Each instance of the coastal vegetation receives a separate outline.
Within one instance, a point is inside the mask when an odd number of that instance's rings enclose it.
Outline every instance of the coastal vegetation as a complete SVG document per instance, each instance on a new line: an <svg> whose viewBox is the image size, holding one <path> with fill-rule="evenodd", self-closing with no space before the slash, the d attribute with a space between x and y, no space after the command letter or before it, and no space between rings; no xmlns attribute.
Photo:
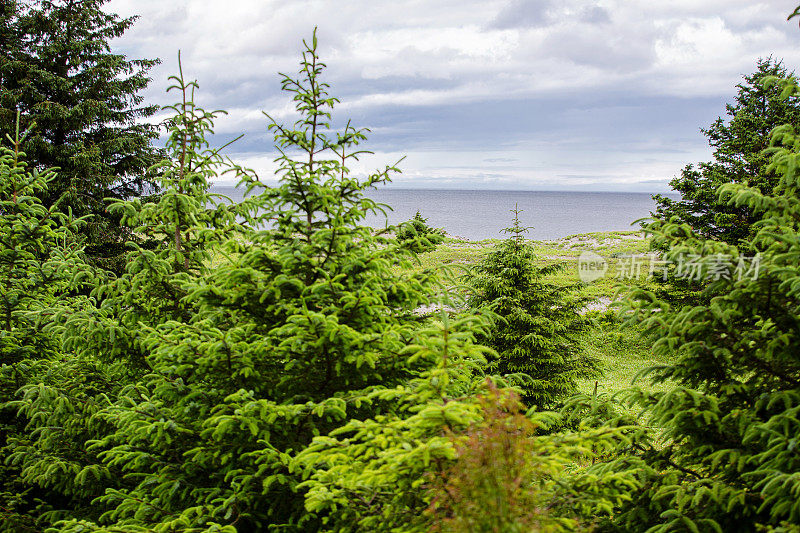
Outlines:
<svg viewBox="0 0 800 533"><path fill-rule="evenodd" d="M721 150L699 175L688 168L679 181L698 178L708 192L662 206L641 231L578 235L547 242L527 240L516 210L506 239L476 243L447 237L419 215L403 226L372 229L363 221L382 208L365 193L392 180L399 163L358 175L348 168L363 154L368 131L339 120L315 32L303 44L299 71L279 80L297 120L288 124L264 117L277 154L277 186L268 186L252 171L223 156L225 147L212 145L215 123L223 112L203 109L201 86L180 69L172 79L164 148L151 148L148 127L118 132L126 147L142 153L124 174L132 185L151 188L110 193L79 187L110 187L109 154L97 148L75 156L82 142L61 144L38 133L36 116L22 105L7 119L15 95L21 64L48 56L29 47L57 16L95 29L75 33L108 84L129 72L128 89L98 95L133 114L152 115L135 94L149 65L100 54L131 23L100 12L101 1L4 4L3 38L17 44L0 64L5 139L0 165L0 531L233 533L255 531L554 531L800 531L800 374L798 312L800 304L800 143L793 125L770 119L756 122L772 132L755 147L732 142L754 110L742 101L708 131ZM776 63L764 60L744 85L780 102L800 97L800 86ZM209 189L224 174L249 193L233 205ZM79 198L105 193L103 239L97 240L98 205ZM580 265L601 256L606 275L588 281ZM52 169L49 149L87 165ZM58 131L61 120L77 138L95 131L45 114ZM124 242L124 254L99 253L98 244ZM750 222L744 231L727 216L744 213ZM64 194L64 182L82 192Z"/></svg>
<svg viewBox="0 0 800 533"><path fill-rule="evenodd" d="M422 253L432 251L444 240L445 232L442 228L433 228L428 225L426 219L417 211L412 219L399 226L397 233L397 239L417 253Z"/></svg>
<svg viewBox="0 0 800 533"><path fill-rule="evenodd" d="M578 336L588 329L588 323L579 312L588 301L576 294L581 284L564 285L546 281L546 277L565 268L563 263L541 266L536 265L532 246L524 241L524 235L528 228L522 227L519 220L519 210L515 207L513 225L505 230L510 236L487 253L469 272L468 281L472 288L468 301L469 306L476 308L487 306L497 317L487 336L478 339L497 353L488 360L486 371L503 375L519 375L522 398L527 405L549 409L554 408L576 392L577 380L592 377L596 371L596 361L578 349Z"/></svg>

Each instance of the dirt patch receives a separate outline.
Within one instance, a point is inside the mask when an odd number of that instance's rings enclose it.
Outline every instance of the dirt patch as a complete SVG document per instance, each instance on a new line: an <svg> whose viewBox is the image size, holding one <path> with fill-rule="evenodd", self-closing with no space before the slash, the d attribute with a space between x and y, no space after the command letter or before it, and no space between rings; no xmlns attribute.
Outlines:
<svg viewBox="0 0 800 533"><path fill-rule="evenodd" d="M590 311L598 311L603 312L609 309L612 303L612 299L607 297L601 297L596 300L587 304L585 307L580 310L580 313L583 314Z"/></svg>

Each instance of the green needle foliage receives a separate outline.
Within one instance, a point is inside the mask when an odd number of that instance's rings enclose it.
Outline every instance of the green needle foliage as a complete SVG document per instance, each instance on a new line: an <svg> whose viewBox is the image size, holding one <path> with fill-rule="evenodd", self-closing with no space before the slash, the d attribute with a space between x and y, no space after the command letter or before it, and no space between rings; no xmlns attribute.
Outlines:
<svg viewBox="0 0 800 533"><path fill-rule="evenodd" d="M760 153L762 129L791 111L800 91L796 80L771 80L762 88L748 77L728 123L720 120L707 132L719 150L695 180L709 191L662 209L679 209L648 228L667 263L692 258L701 304L678 304L637 288L629 297L626 317L653 334L655 354L666 362L648 373L658 388L626 391L630 406L601 394L577 394L577 380L597 373L597 361L582 354L577 337L588 327L578 286L553 285L547 279L563 265L540 266L515 210L510 234L471 271L469 307L451 301L451 280L418 267L417 255L441 237L419 213L406 226L377 232L363 224L368 215L382 209L365 192L391 180L395 165L358 178L348 170L362 154L367 131L332 118L337 99L329 95L315 35L306 45L297 75L283 75L282 86L294 103L297 121L287 126L268 118L277 153L279 185L268 188L256 175L225 158L208 142L220 111L206 111L195 102L196 84L178 73L170 90L178 92L163 161L148 168L162 194L146 201L111 195L106 211L129 241L123 267L112 274L84 258L78 220L55 199L61 178L23 153L34 133L21 133L18 119L0 158L0 531L209 533L331 531L421 532L426 531L800 531L800 266L800 134L793 123L774 129L769 154ZM98 14L99 2L42 2L23 9L28 22L54 23L47 10L90 8L90 22L109 24L103 37L125 29L127 23ZM21 18L7 17L0 23L0 39L9 45L0 65L3 91L10 72L22 72ZM236 205L209 192L211 183L228 172L238 179L246 198ZM80 40L73 44L39 42L44 51L97 50ZM45 108L50 125L70 122L69 108ZM784 73L778 64L759 62L760 73ZM99 74L128 72L117 57L119 71L99 63ZM64 148L41 136L44 152ZM2 14L17 13L18 3L5 3ZM431 305L451 310L422 314ZM712 198L713 207L690 204ZM756 264L745 257L760 250ZM75 164L91 163L78 153Z"/></svg>
<svg viewBox="0 0 800 533"><path fill-rule="evenodd" d="M715 240L738 246L743 251L754 243L753 238L758 229L757 223L764 216L745 205L735 205L718 196L724 184L737 183L757 188L764 194L770 195L781 177L769 168L770 158L766 150L769 145L771 132L776 126L800 122L800 102L796 97L782 98L779 88L763 86L763 79L768 76L787 77L791 75L781 62L769 58L758 60L755 72L744 77L743 82L737 85L737 93L732 103L726 104L726 118L719 117L706 129L702 130L713 149L713 160L701 163L697 166L689 165L669 185L682 196L678 201L659 195L655 196L657 207L651 229L657 233L659 227L671 221L688 224L696 234L710 241ZM709 303L702 298L703 282L669 276L658 296L676 303ZM754 254L757 249L749 248Z"/></svg>
<svg viewBox="0 0 800 533"><path fill-rule="evenodd" d="M56 177L54 170L39 172L28 168L22 148L30 131L20 133L18 119L14 136L6 136L11 148L5 146L0 149L0 314L2 321L0 332L0 454L4 460L0 467L0 531L22 531L40 524L31 517L52 510L47 500L69 498L70 488L59 485L54 475L36 487L30 482L33 476L18 459L26 451L34 425L57 423L19 410L17 390L25 386L53 380L62 354L59 344L48 327L53 314L73 303L72 293L85 289L87 275L81 253L81 246L72 233L84 221L59 212L57 204L46 208L39 199ZM62 437L70 431L59 427Z"/></svg>
<svg viewBox="0 0 800 533"><path fill-rule="evenodd" d="M0 147L0 195L0 247L0 275L3 283L0 287L0 315L2 319L5 362L24 359L37 354L38 350L35 339L38 335L35 314L30 313L37 307L46 309L56 292L60 277L50 260L61 241L65 243L69 235L67 227L57 227L66 218L54 208L48 209L43 206L37 196L55 177L55 171L30 172L25 161L25 153L20 150L28 132L20 134L18 120L16 137L6 136L12 148Z"/></svg>
<svg viewBox="0 0 800 533"><path fill-rule="evenodd" d="M406 246L418 253L422 253L432 251L436 249L437 245L444 241L444 230L430 227L427 223L427 219L422 216L418 210L412 219L401 225L397 233L397 239Z"/></svg>
<svg viewBox="0 0 800 533"><path fill-rule="evenodd" d="M800 103L796 97L782 98L779 89L773 86L765 87L761 81L768 76L787 77L791 75L781 62L769 58L758 60L755 72L744 77L743 82L737 85L738 90L733 102L726 105L726 118L719 117L706 129L702 130L714 150L712 161L700 163L697 167L689 165L669 185L682 196L678 201L659 195L654 196L657 203L656 218L663 221L673 219L691 226L697 235L741 246L751 242L758 228L752 225L763 217L745 205L733 205L719 198L717 193L722 185L729 183L739 183L757 188L764 194L770 194L780 178L769 166L769 156L765 151L769 146L771 130L783 124L796 124L800 119Z"/></svg>
<svg viewBox="0 0 800 533"><path fill-rule="evenodd" d="M313 503L318 493L312 485L304 485L306 450L318 436L401 412L417 414L425 398L420 380L442 389L434 370L444 361L477 358L482 350L471 345L472 332L466 330L463 352L448 353L436 339L458 340L447 330L434 338L422 333L416 308L431 302L431 280L428 274L396 274L396 267L410 266L414 254L361 224L369 210L378 207L363 195L364 189L387 181L393 166L361 179L349 176L346 164L363 153L357 147L366 135L348 124L338 132L330 127L331 110L337 99L328 96L314 37L304 52L299 78L284 76L283 88L293 96L300 119L291 127L271 123L279 153L280 185L265 189L251 174L242 174L242 183L252 192L241 205L249 225L239 237L222 228L202 230L197 198L186 193L203 189L214 172L195 166L191 179L181 171L184 151L181 133L176 131L177 164L167 197L186 204L186 227L167 200L164 220L144 217L152 207L133 202L116 204L141 232L147 227L164 236L163 252L135 249L129 259L129 277L154 265L142 283L155 308L137 309L139 296L99 308L105 316L122 324L128 316L139 316L135 342L124 335L107 336L116 349L99 343L76 319L65 335L75 348L84 337L83 353L97 351L96 358L138 351L146 373L120 390L118 397L92 417L89 424L107 429L87 446L101 460L98 467L118 474L119 480L94 502L107 512L90 520L79 516L58 526L64 531L251 531L272 527L300 531L317 530L325 524L345 524L338 508ZM188 104L176 106L175 128L193 128L199 146L212 118ZM202 248L222 236L212 268L203 265ZM153 297L157 281L180 290L176 300ZM368 436L370 450L379 448L384 436ZM166 315L162 300L179 304ZM193 190L183 179L197 180ZM329 462L341 457L337 448Z"/></svg>
<svg viewBox="0 0 800 533"><path fill-rule="evenodd" d="M111 51L110 41L121 36L135 21L136 17L122 18L104 9L105 0L4 0L1 8L0 53L0 135L13 134L16 111L21 111L23 128L34 124L25 145L28 164L39 171L56 166L59 170L46 191L38 191L47 207L65 195L64 203L78 216L94 214L80 230L87 236L87 252L103 266L121 270L125 240L133 237L121 230L118 219L105 211L104 198L129 198L147 191L150 180L145 176L147 168L161 158L151 143L157 136L156 127L145 122L157 112L157 106L142 104L141 92L149 82L148 71L157 60L132 60Z"/></svg>
<svg viewBox="0 0 800 533"><path fill-rule="evenodd" d="M119 278L84 269L83 278L92 288L81 289L90 295L78 305L55 307L46 333L64 342L56 345L64 351L48 363L46 374L33 377L20 389L20 398L12 404L28 422L25 438L19 438L9 450L8 460L21 470L22 484L34 493L49 489L46 501L50 510L36 515L36 523L40 528L65 516L97 518L105 507L91 503L106 490L118 487L123 474L119 469L105 465L89 442L106 436L113 428L99 417L110 409L119 409L118 399L125 396L150 369L142 328L156 326L171 320L189 320L196 310L185 301L187 281L209 270L211 259L206 247L232 235L236 222L227 205L212 205L206 178L215 174L225 162L204 140L216 115L197 108L191 95L196 84L184 81L182 74L171 89L181 92L166 149L175 156L159 164L160 185L166 189L156 202L114 201L108 209L119 212L123 225L156 245L145 248L132 242L125 271Z"/></svg>
<svg viewBox="0 0 800 533"><path fill-rule="evenodd" d="M760 188L731 183L718 190L720 198L760 216L757 233L744 243L743 250L762 249L757 269L748 261L748 269L707 281L703 295L708 304L674 307L646 292L635 292L632 310L657 339L653 349L671 363L651 370L654 382L675 384L664 392L634 394L652 424L664 430L659 443L639 448L634 456L610 467L619 468L622 463L638 471L646 489L616 516L616 526L632 531L797 531L800 523L800 458L798 451L800 400L800 268L800 205L799 138L795 125L785 125L774 130L771 162L766 171L781 177L774 190L765 195ZM688 225L671 222L659 227L654 236L668 260L677 261L683 255L696 254L699 273L704 277L716 271L721 259L736 266L746 253L734 245L698 236ZM791 98L800 94L795 78L776 84L774 78L766 87Z"/></svg>
<svg viewBox="0 0 800 533"><path fill-rule="evenodd" d="M523 379L523 399L530 404L542 408L552 408L576 392L578 379L594 375L597 370L597 362L581 354L576 335L587 329L588 323L578 312L586 301L575 293L579 286L559 286L546 281L546 277L564 268L562 264L539 267L532 246L524 241L525 228L520 225L519 210L515 208L513 226L504 230L511 235L489 253L474 269L469 278L473 291L468 303L475 308L488 305L498 318L490 334L482 340L496 351L498 355L490 360L490 371L504 375L519 374Z"/></svg>
<svg viewBox="0 0 800 533"><path fill-rule="evenodd" d="M306 490L305 506L310 516L320 517L319 527L308 521L308 530L333 531L530 531L532 526L543 526L548 531L573 531L607 514L630 499L628 492L638 487L635 476L628 472L589 473L581 467L608 453L618 453L640 438L641 429L628 425L594 428L579 426L576 431L550 435L559 418L553 412L525 412L515 393L479 375L487 348L475 345L475 336L485 336L489 325L484 318L468 315L451 319L446 314L421 331L405 351L411 358L435 359L437 365L395 388L378 388L366 397L376 406L383 404L380 414L366 420L354 419L330 434L315 438L310 446L298 454L291 465L309 478L299 486Z"/></svg>
<svg viewBox="0 0 800 533"><path fill-rule="evenodd" d="M136 241L130 242L124 273L97 284L91 295L96 305L66 319L65 346L79 354L94 354L105 360L125 363L135 369L149 369L139 329L143 326L155 326L171 320L189 321L197 308L186 300L188 282L209 272L212 267L212 250L224 240L228 240L240 234L235 209L226 198L209 193L210 180L225 172L237 177L247 171L222 158L219 149L211 148L205 136L213 134L213 122L222 111L205 111L194 102L194 94L197 84L184 78L179 56L180 75L169 78L174 83L167 90L179 92L180 101L169 108L176 114L169 122L170 129L165 148L169 157L151 167L157 177L155 184L164 191L154 199L112 200L107 210L116 216L129 233L137 235Z"/></svg>

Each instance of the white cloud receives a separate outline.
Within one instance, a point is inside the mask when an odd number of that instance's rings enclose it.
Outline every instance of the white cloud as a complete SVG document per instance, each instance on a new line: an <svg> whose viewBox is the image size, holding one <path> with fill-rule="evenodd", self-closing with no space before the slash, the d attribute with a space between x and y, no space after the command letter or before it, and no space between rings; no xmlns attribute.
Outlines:
<svg viewBox="0 0 800 533"><path fill-rule="evenodd" d="M690 157L707 157L708 150L696 129L708 124L699 120L724 112L720 103L731 96L742 74L751 72L757 59L771 54L784 60L791 69L800 65L797 26L784 21L792 5L777 1L722 0L653 2L649 0L488 0L402 0L393 2L300 0L296 1L231 0L112 0L108 8L123 15L140 14L142 19L115 44L132 57L162 57L164 64L153 71L155 82L145 95L151 102L170 103L175 96L163 94L167 75L175 73L177 49L181 49L186 76L200 80L200 100L207 108L226 107L230 114L218 122L218 133L265 132L263 109L282 121L293 117L292 104L280 92L277 71L296 72L302 38L309 38L314 25L319 26L321 56L328 65L333 95L346 94L337 110L355 116L363 125L381 124L374 131L384 144L413 135L408 179L518 180L526 184L551 183L556 175L584 175L613 184L672 177ZM509 132L488 137L470 169L447 168L446 159L468 157L458 145L475 133L437 122L441 110L462 106L466 113L477 105L518 106L520 102L557 101L570 128L557 124L544 131L539 117L520 115L509 124ZM604 99L607 109L636 98L654 102L641 111L654 117L649 131L629 119L603 124L583 111L585 103ZM484 158L501 158L532 139L550 136L548 147L534 149L538 159L522 157L517 168L490 169ZM629 127L669 144L637 149L650 156L631 160L620 135ZM659 105L666 97L685 121L668 124ZM439 130L450 131L449 144L427 154L418 144L443 142ZM683 112L676 98L686 101L686 106L709 105L702 117ZM382 121L385 113L394 113L406 124L394 128ZM243 156L267 170L263 157L248 152ZM594 138L586 131L602 131L604 125L608 133ZM597 143L604 145L603 158L592 150ZM616 137L623 144L611 146Z"/></svg>

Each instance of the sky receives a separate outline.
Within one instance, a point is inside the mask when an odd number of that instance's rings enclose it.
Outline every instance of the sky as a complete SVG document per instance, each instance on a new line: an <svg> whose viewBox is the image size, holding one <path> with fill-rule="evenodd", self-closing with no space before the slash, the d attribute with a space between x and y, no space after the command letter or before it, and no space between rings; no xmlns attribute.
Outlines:
<svg viewBox="0 0 800 533"><path fill-rule="evenodd" d="M292 102L280 89L280 72L297 72L303 43L317 26L319 53L327 68L323 76L340 102L333 111L335 124L346 122L372 130L364 147L375 152L350 167L358 175L404 158L392 186L408 188L662 192L686 164L710 159L711 152L700 130L723 113L743 75L753 72L759 56L781 58L790 70L800 70L800 30L796 19L785 21L798 2L738 0L479 0L310 1L300 0L111 0L106 8L123 16L139 15L136 25L111 45L131 58L160 58L163 62L151 71L153 81L143 94L147 101L163 105L174 103L175 93L165 93L168 75L176 73L179 49L185 75L199 82L198 103L208 109L225 109L229 114L217 121L214 143L221 144L243 132L245 136L226 151L235 161L252 168L267 182L274 180L274 152L263 111L288 124L294 121Z"/></svg>

